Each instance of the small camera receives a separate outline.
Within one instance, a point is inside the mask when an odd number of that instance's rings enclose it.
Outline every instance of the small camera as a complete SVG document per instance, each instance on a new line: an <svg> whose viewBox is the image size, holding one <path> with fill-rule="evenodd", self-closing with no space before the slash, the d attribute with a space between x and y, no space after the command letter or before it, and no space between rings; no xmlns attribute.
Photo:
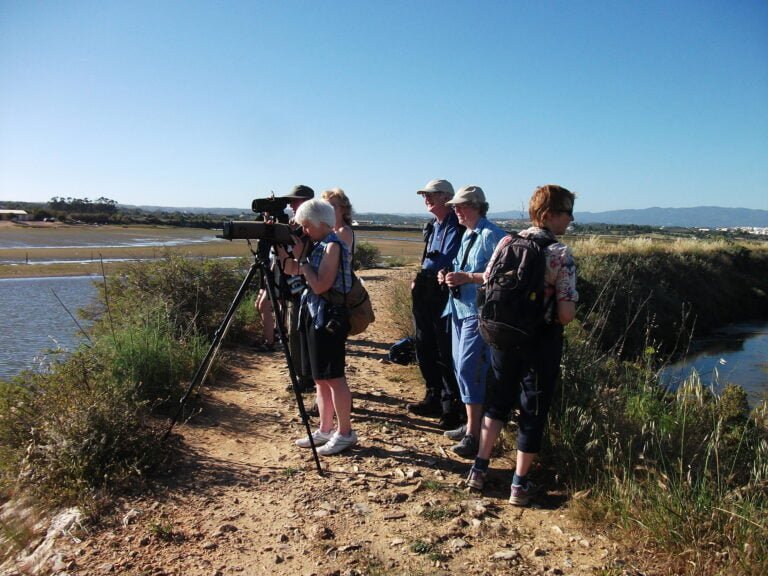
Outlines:
<svg viewBox="0 0 768 576"><path fill-rule="evenodd" d="M324 327L327 332L334 335L343 331L348 326L348 319L347 310L345 306L338 305L326 306L326 321Z"/></svg>

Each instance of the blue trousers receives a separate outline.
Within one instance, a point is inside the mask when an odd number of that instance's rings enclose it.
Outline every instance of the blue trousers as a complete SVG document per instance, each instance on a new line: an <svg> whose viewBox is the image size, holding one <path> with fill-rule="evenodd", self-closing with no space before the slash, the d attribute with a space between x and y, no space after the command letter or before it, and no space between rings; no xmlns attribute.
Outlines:
<svg viewBox="0 0 768 576"><path fill-rule="evenodd" d="M466 404L484 404L486 395L486 378L489 366L489 347L482 338L478 329L478 316L471 316L463 319L452 318L452 347L454 368L462 402Z"/></svg>

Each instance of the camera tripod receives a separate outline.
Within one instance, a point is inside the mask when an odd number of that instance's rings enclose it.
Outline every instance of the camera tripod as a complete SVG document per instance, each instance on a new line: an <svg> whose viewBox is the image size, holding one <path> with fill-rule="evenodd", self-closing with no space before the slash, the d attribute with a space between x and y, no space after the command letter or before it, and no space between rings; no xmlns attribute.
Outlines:
<svg viewBox="0 0 768 576"><path fill-rule="evenodd" d="M309 419L299 388L298 379L294 368L284 325L284 314L279 312L280 308L277 300L274 279L265 261L255 252L251 250L254 257L254 261L239 288L222 322L216 331L212 342L205 356L192 379L185 393L180 400L180 404L174 416L168 429L163 437L163 441L167 438L181 415L187 401L195 388L202 386L209 374L210 370L222 344L231 326L234 315L256 274L261 271L261 276L265 281L263 285L267 292L269 300L275 313L276 320L275 325L277 333L283 345L283 349L289 372L291 384L299 411L301 419L305 426L318 474L323 475L310 425Z"/></svg>

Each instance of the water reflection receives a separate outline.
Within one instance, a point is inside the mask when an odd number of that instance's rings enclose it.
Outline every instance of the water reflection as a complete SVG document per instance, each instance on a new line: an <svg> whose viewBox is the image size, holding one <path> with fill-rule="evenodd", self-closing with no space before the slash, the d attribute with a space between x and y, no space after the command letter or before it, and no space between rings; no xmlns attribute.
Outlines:
<svg viewBox="0 0 768 576"><path fill-rule="evenodd" d="M96 294L96 287L92 284L98 277L80 276L71 277L0 279L0 300L2 304L4 329L0 334L0 378L9 378L23 369L36 369L46 357L45 350L60 348L66 351L74 349L83 337L67 310L77 317L77 310L88 305ZM88 324L78 319L84 327Z"/></svg>

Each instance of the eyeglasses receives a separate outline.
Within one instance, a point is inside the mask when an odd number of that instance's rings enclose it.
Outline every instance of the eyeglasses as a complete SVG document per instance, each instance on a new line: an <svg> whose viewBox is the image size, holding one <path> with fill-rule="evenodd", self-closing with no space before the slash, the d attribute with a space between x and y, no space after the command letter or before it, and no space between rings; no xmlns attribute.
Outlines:
<svg viewBox="0 0 768 576"><path fill-rule="evenodd" d="M454 204L453 207L454 210L462 210L474 206L470 203L462 203L460 204Z"/></svg>
<svg viewBox="0 0 768 576"><path fill-rule="evenodd" d="M563 213L568 215L569 217L573 218L573 208L571 208L566 210L564 209L554 210L557 212Z"/></svg>

